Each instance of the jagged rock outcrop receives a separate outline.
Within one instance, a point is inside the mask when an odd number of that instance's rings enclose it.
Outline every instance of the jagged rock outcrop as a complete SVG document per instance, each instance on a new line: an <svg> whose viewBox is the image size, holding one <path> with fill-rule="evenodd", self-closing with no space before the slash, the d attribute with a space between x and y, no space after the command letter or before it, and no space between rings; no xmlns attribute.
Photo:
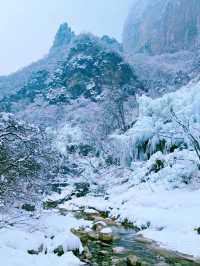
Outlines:
<svg viewBox="0 0 200 266"><path fill-rule="evenodd" d="M0 77L0 99L5 96L13 95L19 90L28 84L34 75L38 75L35 73L42 71L47 71L48 73L53 75L60 66L66 59L70 45L70 44L75 37L74 33L66 22L59 27L55 37L54 42L49 52L45 57L40 60L36 61L13 74L6 76Z"/></svg>
<svg viewBox="0 0 200 266"><path fill-rule="evenodd" d="M125 25L123 37L124 39L124 47L126 52L131 53L146 53L151 55L177 52L181 50L193 50L200 46L200 0L194 0L139 0L134 5Z"/></svg>
<svg viewBox="0 0 200 266"><path fill-rule="evenodd" d="M68 25L67 23L62 23L64 24L61 24L56 34L53 45L50 51L51 52L55 51L57 49L64 49L72 40L75 36L75 34Z"/></svg>

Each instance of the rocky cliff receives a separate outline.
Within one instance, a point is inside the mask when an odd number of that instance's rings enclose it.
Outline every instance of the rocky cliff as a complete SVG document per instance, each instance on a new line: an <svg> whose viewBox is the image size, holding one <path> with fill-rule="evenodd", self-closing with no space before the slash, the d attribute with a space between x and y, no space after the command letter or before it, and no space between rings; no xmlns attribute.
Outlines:
<svg viewBox="0 0 200 266"><path fill-rule="evenodd" d="M144 53L154 55L177 52L181 50L192 50L197 48L200 43L200 0L140 0L134 3L134 5L125 24L123 38L124 48L127 53Z"/></svg>
<svg viewBox="0 0 200 266"><path fill-rule="evenodd" d="M134 4L126 21L123 34L123 48L129 63L134 65L137 74L140 78L145 83L147 88L151 95L157 96L164 93L175 90L186 84L191 80L199 75L200 65L199 49L200 39L200 0L135 0Z"/></svg>

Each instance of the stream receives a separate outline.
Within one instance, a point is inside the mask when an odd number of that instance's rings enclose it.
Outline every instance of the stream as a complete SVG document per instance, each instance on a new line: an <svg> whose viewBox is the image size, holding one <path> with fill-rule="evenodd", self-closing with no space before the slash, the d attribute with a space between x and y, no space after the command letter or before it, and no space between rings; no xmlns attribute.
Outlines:
<svg viewBox="0 0 200 266"><path fill-rule="evenodd" d="M148 266L152 265L159 266L165 266L169 265L178 266L199 266L200 264L194 262L171 256L166 256L164 257L157 254L149 248L143 243L136 239L136 232L133 228L129 228L125 226L119 225L106 225L112 230L113 242L105 243L96 239L91 239L87 242L82 245L86 247L90 254L89 258L78 257L83 261L87 263L84 265L91 266L125 266L129 265L144 266ZM131 264L127 263L127 258L132 256L136 256L139 260L139 262L135 264ZM83 215L84 219L87 218ZM77 235L81 238L79 234Z"/></svg>
<svg viewBox="0 0 200 266"><path fill-rule="evenodd" d="M176 266L200 266L200 264L193 261L184 257L180 254L173 252L169 251L162 253L154 251L142 241L138 241L136 231L133 227L119 224L115 221L109 218L103 213L98 212L93 214L89 213L85 213L84 209L79 209L81 210L72 212L76 219L80 219L89 220L93 221L93 225L96 223L101 222L105 223L106 227L111 229L112 241L105 242L100 239L100 231L102 230L92 229L90 233L85 231L85 229L81 229L73 232L75 234L81 239L84 249L87 251L85 255L76 254L81 260L83 262L88 266L125 266L129 265L142 266L148 266L152 265L159 266L165 266L169 265ZM126 260L132 256L136 256L139 261L135 264L131 264ZM71 212L66 209L58 209L61 215L64 215ZM81 191L81 196L83 196L83 191ZM90 235L91 232L93 236Z"/></svg>
<svg viewBox="0 0 200 266"><path fill-rule="evenodd" d="M144 244L140 243L134 239L135 234L135 230L131 229L127 229L122 227L118 227L112 226L112 228L114 236L117 236L117 239L113 241L112 245L106 247L101 245L103 244L94 242L90 242L89 247L90 250L93 255L92 259L91 260L91 264L87 264L90 265L108 266L112 265L118 261L118 265L125 266L127 265L126 260L127 257L131 255L135 255L139 257L144 261L148 262L150 265L154 265L162 261L163 263L163 260L145 247ZM121 247L122 251L114 252L113 253L113 249Z"/></svg>

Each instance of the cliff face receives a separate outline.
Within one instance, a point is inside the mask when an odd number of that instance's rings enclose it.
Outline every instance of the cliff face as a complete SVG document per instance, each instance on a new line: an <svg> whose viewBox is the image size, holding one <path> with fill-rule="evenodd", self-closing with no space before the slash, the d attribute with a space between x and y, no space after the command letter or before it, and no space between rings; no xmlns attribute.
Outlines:
<svg viewBox="0 0 200 266"><path fill-rule="evenodd" d="M173 53L182 50L189 50L196 49L200 43L200 1L198 0L137 0L134 5L125 24L123 38L124 49L128 53L143 53L151 55L155 55L167 53Z"/></svg>

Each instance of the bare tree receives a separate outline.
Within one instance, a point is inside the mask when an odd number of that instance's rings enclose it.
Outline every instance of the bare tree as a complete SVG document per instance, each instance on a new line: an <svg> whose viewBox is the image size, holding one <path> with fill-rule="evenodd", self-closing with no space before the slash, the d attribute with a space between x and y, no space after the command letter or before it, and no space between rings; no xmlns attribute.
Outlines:
<svg viewBox="0 0 200 266"><path fill-rule="evenodd" d="M107 89L105 95L104 94L104 99L105 99L102 105L102 122L105 126L104 131L105 129L107 135L111 133L111 132L116 129L120 129L123 133L127 130L127 126L126 119L125 108L126 96L122 89L121 90L115 87L113 87Z"/></svg>
<svg viewBox="0 0 200 266"><path fill-rule="evenodd" d="M174 111L172 107L170 111L171 112L172 118L180 127L183 131L189 140L191 144L194 149L195 152L199 159L200 161L200 137L198 136L194 136L196 135L192 132L189 121L186 122L188 123L185 123L179 118L178 117Z"/></svg>

